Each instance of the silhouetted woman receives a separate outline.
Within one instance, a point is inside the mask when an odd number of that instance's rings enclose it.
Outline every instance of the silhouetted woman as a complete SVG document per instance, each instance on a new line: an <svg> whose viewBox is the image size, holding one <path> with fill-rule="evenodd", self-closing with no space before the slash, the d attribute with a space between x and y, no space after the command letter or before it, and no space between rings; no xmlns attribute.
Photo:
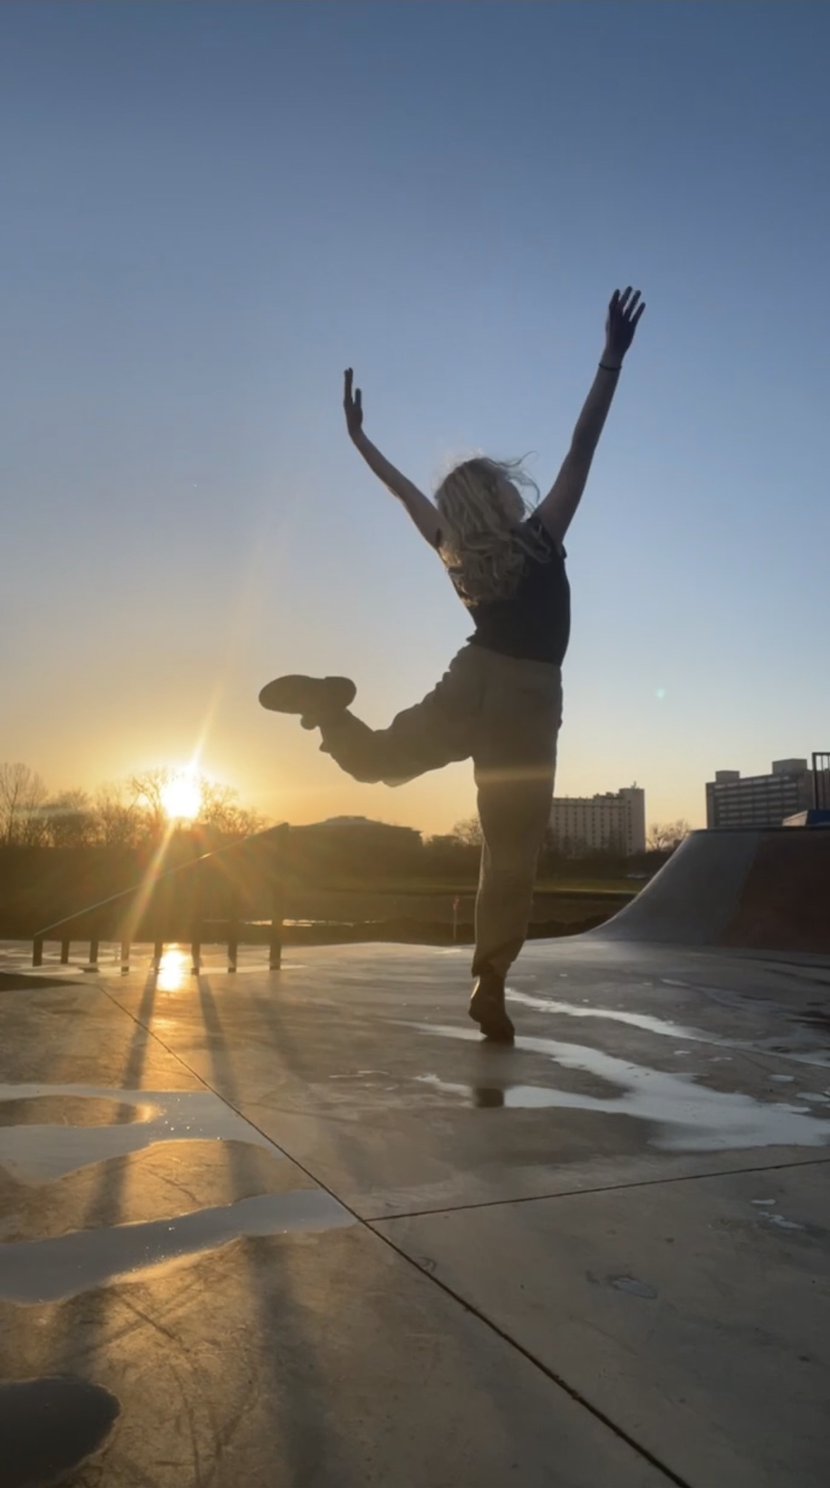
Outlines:
<svg viewBox="0 0 830 1488"><path fill-rule="evenodd" d="M591 464L644 304L629 287L613 294L608 311L604 352L558 476L546 497L529 514L521 489L533 485L519 464L481 456L461 462L441 483L432 502L386 460L365 434L360 389L353 391L351 370L346 371L344 405L349 436L372 470L405 507L423 537L438 553L476 628L435 689L418 704L398 714L387 729L372 730L349 710L357 689L349 678L289 676L270 682L259 695L266 709L299 715L304 728L320 728L323 749L355 780L397 786L454 761L472 758L483 841L475 917L474 987L468 1010L486 1038L510 1043L515 1033L505 1007L505 978L526 937L538 854L549 822L562 706L562 666L570 635L570 596L563 540L584 491Z"/></svg>

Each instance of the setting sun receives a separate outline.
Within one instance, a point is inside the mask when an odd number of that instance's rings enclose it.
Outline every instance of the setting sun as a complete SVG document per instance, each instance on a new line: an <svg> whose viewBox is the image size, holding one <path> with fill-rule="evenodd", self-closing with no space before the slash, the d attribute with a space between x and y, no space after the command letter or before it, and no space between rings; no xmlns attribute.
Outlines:
<svg viewBox="0 0 830 1488"><path fill-rule="evenodd" d="M202 793L200 782L193 774L186 771L179 771L172 775L161 790L161 801L165 812L171 820L191 820L197 816L201 805Z"/></svg>

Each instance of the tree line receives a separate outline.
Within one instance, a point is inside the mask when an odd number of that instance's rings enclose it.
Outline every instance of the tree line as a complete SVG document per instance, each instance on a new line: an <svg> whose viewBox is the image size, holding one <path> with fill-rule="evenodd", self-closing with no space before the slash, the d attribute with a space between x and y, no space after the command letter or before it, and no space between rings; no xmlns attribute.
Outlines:
<svg viewBox="0 0 830 1488"><path fill-rule="evenodd" d="M646 853L671 854L691 832L692 828L686 819L680 818L671 822L651 823L646 838ZM483 839L479 820L476 816L457 822L452 834L445 839L431 839L435 842L439 841L456 842L461 845L479 847ZM578 858L586 855L585 845L550 830L547 835L545 846L548 852L553 852L564 858ZM598 850L617 857L625 856L623 841L611 841L606 849Z"/></svg>
<svg viewBox="0 0 830 1488"><path fill-rule="evenodd" d="M24 763L0 763L0 845L27 847L85 847L90 846L136 848L156 842L172 829L163 802L164 792L175 772L162 766L132 775L123 781L102 785L92 793L77 788L51 793L41 776ZM265 818L239 804L238 792L229 786L200 779L200 809L188 827L214 839L231 841L262 829L268 824Z"/></svg>
<svg viewBox="0 0 830 1488"><path fill-rule="evenodd" d="M264 816L240 804L238 793L233 787L201 779L199 812L185 827L172 825L164 806L164 792L175 772L163 766L137 773L119 782L102 785L92 793L74 788L51 793L40 775L23 763L0 763L0 847L99 847L133 849L150 846L171 835L196 834L207 847L239 839L266 828L270 824ZM367 822L362 829L348 831L325 825L331 853L338 842L350 860L357 862L367 847L376 863L429 867L450 871L474 864L483 838L477 816L458 821L450 834L432 836L423 841L419 832ZM575 861L599 873L625 872L632 862L619 847L588 851L583 845L561 840L551 831L545 841L540 866L556 873ZM647 836L646 855L670 856L691 829L682 818L672 823L653 823Z"/></svg>

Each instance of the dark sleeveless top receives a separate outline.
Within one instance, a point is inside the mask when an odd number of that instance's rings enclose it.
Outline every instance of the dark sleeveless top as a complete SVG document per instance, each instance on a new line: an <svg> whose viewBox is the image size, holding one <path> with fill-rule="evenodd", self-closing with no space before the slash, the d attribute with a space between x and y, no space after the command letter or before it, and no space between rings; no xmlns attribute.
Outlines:
<svg viewBox="0 0 830 1488"><path fill-rule="evenodd" d="M507 656L561 665L566 654L570 632L570 588L565 567L565 548L557 545L537 516L531 516L522 526L542 540L546 553L545 562L526 555L525 568L513 593L507 598L474 603L462 594L451 572L450 578L475 623L475 632L469 639L470 643Z"/></svg>

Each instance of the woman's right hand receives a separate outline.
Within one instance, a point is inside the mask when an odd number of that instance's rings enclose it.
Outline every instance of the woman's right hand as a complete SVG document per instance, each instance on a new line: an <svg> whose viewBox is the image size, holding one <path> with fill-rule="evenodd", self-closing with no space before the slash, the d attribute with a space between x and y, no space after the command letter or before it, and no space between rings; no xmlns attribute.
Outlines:
<svg viewBox="0 0 830 1488"><path fill-rule="evenodd" d="M632 292L630 285L622 292L615 290L609 306L606 324L606 340L603 361L614 367L621 367L624 356L631 346L638 323L645 309L645 303L641 301L641 294L639 290Z"/></svg>
<svg viewBox="0 0 830 1488"><path fill-rule="evenodd" d="M344 378L344 409L348 433L352 440L356 442L362 432L363 420L362 397L360 388L353 389L353 370L350 368L345 371Z"/></svg>

